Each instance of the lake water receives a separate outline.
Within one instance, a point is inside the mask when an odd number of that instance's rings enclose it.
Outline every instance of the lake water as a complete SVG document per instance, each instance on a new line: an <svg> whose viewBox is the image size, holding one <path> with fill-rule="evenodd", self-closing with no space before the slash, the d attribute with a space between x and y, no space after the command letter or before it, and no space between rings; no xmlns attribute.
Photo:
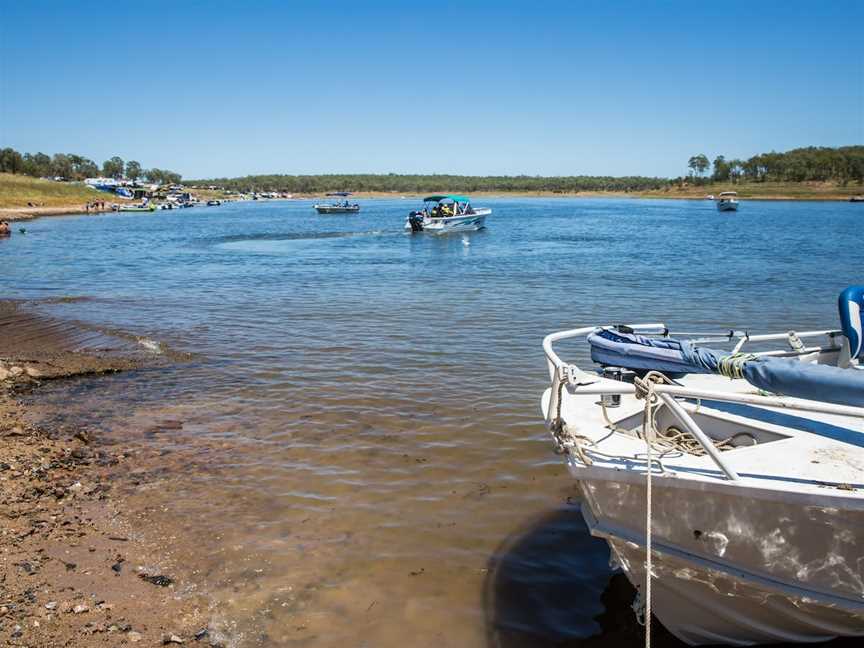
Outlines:
<svg viewBox="0 0 864 648"><path fill-rule="evenodd" d="M164 490L153 494L173 519L200 582L218 600L218 613L236 645L475 646L574 645L607 632L597 621L610 575L606 545L587 536L571 483L545 432L537 402L548 378L539 342L548 331L595 323L658 321L689 330L783 330L837 325L836 296L845 285L864 281L860 258L862 206L848 203L743 202L740 213L718 214L712 202L607 199L477 199L494 210L485 231L441 237L403 233L404 218L413 200L365 200L360 215L318 216L309 201L251 202L142 215L49 218L23 224L28 232L0 242L3 296L38 300L47 312L136 334L148 345L192 354L164 366L98 380L82 379L55 384L40 394L118 442L193 448L195 462L170 464ZM57 297L87 297L54 304Z"/></svg>

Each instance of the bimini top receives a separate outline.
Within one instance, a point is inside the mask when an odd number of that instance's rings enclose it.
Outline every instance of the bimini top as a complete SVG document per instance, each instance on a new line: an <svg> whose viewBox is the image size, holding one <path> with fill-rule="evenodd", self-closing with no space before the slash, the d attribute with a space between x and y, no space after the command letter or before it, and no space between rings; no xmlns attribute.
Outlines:
<svg viewBox="0 0 864 648"><path fill-rule="evenodd" d="M720 193L719 196L731 196L729 197L737 196L737 192L735 191L726 191Z"/></svg>
<svg viewBox="0 0 864 648"><path fill-rule="evenodd" d="M450 200L454 202L461 203L466 203L470 202L469 198L464 196L458 195L432 195L423 199L424 202L430 201L439 202L445 200Z"/></svg>
<svg viewBox="0 0 864 648"><path fill-rule="evenodd" d="M330 196L335 196L346 197L352 195L352 192L329 192L325 195Z"/></svg>

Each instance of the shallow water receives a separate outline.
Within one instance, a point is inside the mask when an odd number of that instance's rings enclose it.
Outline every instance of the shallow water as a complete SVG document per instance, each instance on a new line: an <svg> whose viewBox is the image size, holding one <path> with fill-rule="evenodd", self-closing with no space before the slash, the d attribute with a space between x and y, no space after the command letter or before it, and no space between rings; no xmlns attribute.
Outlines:
<svg viewBox="0 0 864 648"><path fill-rule="evenodd" d="M167 503L180 531L201 543L195 559L203 584L214 593L239 645L323 644L385 646L574 644L604 631L596 620L609 575L605 545L587 536L571 483L547 438L537 406L547 376L539 341L551 330L594 323L658 321L692 330L779 330L835 326L836 295L848 284L862 281L859 254L861 206L847 203L744 202L739 213L719 215L712 202L586 199L478 199L495 210L485 231L441 237L403 233L409 200L365 201L360 215L317 216L308 201L242 203L144 215L51 218L26 223L27 233L0 242L3 293L10 297L45 300L39 307L51 313L132 332L152 351L166 347L192 354L190 360L101 381L79 380L52 386L45 396L117 438L167 446L202 440L199 470L183 475ZM161 420L182 421L183 429L152 434Z"/></svg>

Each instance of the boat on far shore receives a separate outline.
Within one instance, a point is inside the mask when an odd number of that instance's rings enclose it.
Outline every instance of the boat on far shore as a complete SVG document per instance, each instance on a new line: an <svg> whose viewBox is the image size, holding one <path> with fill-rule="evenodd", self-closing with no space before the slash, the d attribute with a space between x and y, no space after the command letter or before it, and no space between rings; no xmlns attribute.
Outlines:
<svg viewBox="0 0 864 648"><path fill-rule="evenodd" d="M857 196L852 196L849 198L849 202L860 202L864 203L864 195L855 195Z"/></svg>
<svg viewBox="0 0 864 648"><path fill-rule="evenodd" d="M155 204L147 202L147 203L136 204L128 205L116 205L116 211L123 212L154 212L157 208Z"/></svg>
<svg viewBox="0 0 864 648"><path fill-rule="evenodd" d="M737 192L733 191L726 191L721 193L716 197L718 211L738 211L739 202L737 198Z"/></svg>
<svg viewBox="0 0 864 648"><path fill-rule="evenodd" d="M325 195L329 197L340 197L345 200L339 201L335 201L331 203L319 203L314 205L314 209L320 214L347 213L356 213L360 211L360 205L357 203L351 203L346 199L353 194L350 192L330 192Z"/></svg>

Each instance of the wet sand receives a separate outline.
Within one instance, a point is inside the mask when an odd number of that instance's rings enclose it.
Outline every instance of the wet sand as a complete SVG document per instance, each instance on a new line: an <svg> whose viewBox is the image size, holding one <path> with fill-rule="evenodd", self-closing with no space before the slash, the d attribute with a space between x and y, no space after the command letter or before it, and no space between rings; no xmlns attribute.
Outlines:
<svg viewBox="0 0 864 648"><path fill-rule="evenodd" d="M121 340L107 350L106 336L63 322L29 314L15 303L0 302L0 516L0 645L37 647L114 645L139 642L146 646L194 638L197 634L204 645L223 645L217 634L208 631L209 601L188 584L181 565L176 564L170 551L171 531L152 521L150 512L119 491L140 488L148 482L148 472L158 458L134 449L104 446L92 431L83 426L46 426L36 423L21 398L31 398L45 381L89 374L96 375L136 369L141 363Z"/></svg>

